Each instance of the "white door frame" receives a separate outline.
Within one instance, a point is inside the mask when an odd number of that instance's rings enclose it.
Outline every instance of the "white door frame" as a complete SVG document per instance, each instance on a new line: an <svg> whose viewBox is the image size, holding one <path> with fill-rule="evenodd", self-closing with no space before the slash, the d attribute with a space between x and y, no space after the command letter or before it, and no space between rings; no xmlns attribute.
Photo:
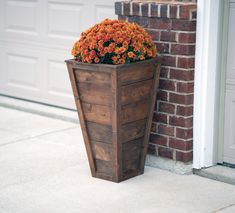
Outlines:
<svg viewBox="0 0 235 213"><path fill-rule="evenodd" d="M222 30L224 11L225 1L217 0L198 0L197 21L196 53L195 64L195 75L194 98L194 117L193 122L194 134L193 138L194 142L193 154L194 152L193 163L193 168L198 169L215 165L218 161L219 116L220 106L220 90L221 68L222 44L221 40L223 35Z"/></svg>

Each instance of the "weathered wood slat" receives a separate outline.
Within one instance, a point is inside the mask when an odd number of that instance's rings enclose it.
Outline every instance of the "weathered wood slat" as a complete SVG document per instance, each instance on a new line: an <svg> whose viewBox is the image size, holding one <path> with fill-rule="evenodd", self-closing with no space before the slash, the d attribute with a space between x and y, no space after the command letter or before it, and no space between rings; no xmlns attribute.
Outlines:
<svg viewBox="0 0 235 213"><path fill-rule="evenodd" d="M120 75L121 84L124 85L129 84L135 82L136 82L153 78L154 74L154 64L152 63L148 64L133 64L133 65L132 69L127 68L129 67L124 67L121 69L122 71Z"/></svg>
<svg viewBox="0 0 235 213"><path fill-rule="evenodd" d="M131 103L139 101L145 99L149 98L151 92L153 80L152 79L150 80L143 81L136 83L124 86L121 89L121 101L122 105Z"/></svg>
<svg viewBox="0 0 235 213"><path fill-rule="evenodd" d="M139 120L146 118L147 118L149 106L149 100L142 100L142 101L127 105L123 106L122 107L122 114L121 112L122 120L122 124L128 123Z"/></svg>
<svg viewBox="0 0 235 213"><path fill-rule="evenodd" d="M147 149L153 109L155 101L159 77L159 64L156 71L156 59L152 59L131 64L119 65L89 64L85 64L71 60L66 61L78 111L89 162L91 170L93 176L104 179L119 182L143 173L144 169L144 165Z"/></svg>
<svg viewBox="0 0 235 213"><path fill-rule="evenodd" d="M128 141L133 140L137 138L144 136L145 132L146 123L146 119L142 120L140 120L130 123L123 125L122 124L121 131L121 139L122 143Z"/></svg>
<svg viewBox="0 0 235 213"><path fill-rule="evenodd" d="M142 151L143 137L138 139L124 143L123 144L122 153L123 151L123 159L122 163L123 167L123 172L126 173L127 171L131 173L137 170L139 170L140 166L141 152Z"/></svg>
<svg viewBox="0 0 235 213"><path fill-rule="evenodd" d="M112 102L112 98L111 87L110 83L99 84L95 83L84 83L80 82L79 84L78 82L78 87L80 95L80 98L82 102L90 103L94 104L105 105L111 106Z"/></svg>
<svg viewBox="0 0 235 213"><path fill-rule="evenodd" d="M91 141L92 147L92 148L94 155L95 159L106 161L112 161L112 148L111 144L104 143L93 141Z"/></svg>
<svg viewBox="0 0 235 213"><path fill-rule="evenodd" d="M112 168L112 162L110 161L105 161L97 159L96 158L95 162L98 174L99 173L103 173L109 175L113 173Z"/></svg>
<svg viewBox="0 0 235 213"><path fill-rule="evenodd" d="M111 80L111 75L110 73L100 72L96 72L84 70L76 70L75 73L76 78L77 82L88 83L106 83L110 84Z"/></svg>
<svg viewBox="0 0 235 213"><path fill-rule="evenodd" d="M85 118L85 120L98 123L101 124L107 125L111 125L111 108L107 106L91 104L86 103L82 103L83 110Z"/></svg>
<svg viewBox="0 0 235 213"><path fill-rule="evenodd" d="M88 122L88 120L86 123L89 139L93 141L97 141L105 143L112 143L112 127L110 126L100 124L92 122Z"/></svg>

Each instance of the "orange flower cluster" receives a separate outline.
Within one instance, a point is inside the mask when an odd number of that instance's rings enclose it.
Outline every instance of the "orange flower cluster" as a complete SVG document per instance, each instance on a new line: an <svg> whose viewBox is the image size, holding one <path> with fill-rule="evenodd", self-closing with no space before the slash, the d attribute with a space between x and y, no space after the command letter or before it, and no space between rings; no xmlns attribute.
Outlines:
<svg viewBox="0 0 235 213"><path fill-rule="evenodd" d="M87 63L94 63L117 64L121 64L148 59L156 56L156 47L153 42L151 38L143 28L136 24L123 21L119 20L112 20L106 19L100 23L95 25L91 28L81 34L81 38L75 43L72 50L72 54L76 60L81 61Z"/></svg>

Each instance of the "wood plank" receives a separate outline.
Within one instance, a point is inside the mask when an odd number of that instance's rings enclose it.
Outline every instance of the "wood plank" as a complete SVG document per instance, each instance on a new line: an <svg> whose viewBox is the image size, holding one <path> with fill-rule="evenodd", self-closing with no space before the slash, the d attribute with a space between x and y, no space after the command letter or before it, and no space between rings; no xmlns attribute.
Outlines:
<svg viewBox="0 0 235 213"><path fill-rule="evenodd" d="M80 96L80 98L82 101L83 102L95 104L106 105L111 106L112 104L112 100L111 85L107 83L103 84L91 83L84 83L80 82L82 83L78 83L78 87Z"/></svg>
<svg viewBox="0 0 235 213"><path fill-rule="evenodd" d="M96 169L94 159L92 155L92 150L91 145L89 140L85 123L83 110L81 106L81 103L78 96L77 89L77 83L75 79L73 64L69 63L67 63L68 70L72 87L74 93L76 106L77 108L79 118L82 131L84 141L88 158L89 163L92 176L94 177L96 172Z"/></svg>
<svg viewBox="0 0 235 213"><path fill-rule="evenodd" d="M147 81L143 81L136 83L124 86L121 89L121 99L122 105L138 101L145 99L149 97L151 92L153 81L154 80L145 80Z"/></svg>
<svg viewBox="0 0 235 213"><path fill-rule="evenodd" d="M97 159L96 158L95 162L98 174L99 173L103 173L108 175L112 174L113 170L112 167L112 162L110 161L105 161Z"/></svg>
<svg viewBox="0 0 235 213"><path fill-rule="evenodd" d="M92 148L94 155L95 159L97 159L107 161L111 161L112 159L112 145L110 144L104 143L93 141L90 143L92 144Z"/></svg>
<svg viewBox="0 0 235 213"><path fill-rule="evenodd" d="M141 120L147 118L148 112L149 106L148 108L149 103L147 102L150 100L142 100L142 101L127 105L123 106L122 107L121 118L122 116L122 124L129 123L134 121Z"/></svg>
<svg viewBox="0 0 235 213"><path fill-rule="evenodd" d="M107 125L111 125L111 108L107 106L91 104L86 103L82 103L83 110L85 118L85 120L101 124Z"/></svg>
<svg viewBox="0 0 235 213"><path fill-rule="evenodd" d="M99 83L106 83L110 84L111 80L111 76L110 73L104 72L96 72L84 70L79 69L81 70L75 70L75 73L77 82L82 82Z"/></svg>
<svg viewBox="0 0 235 213"><path fill-rule="evenodd" d="M123 67L121 71L120 79L122 83L120 84L124 85L129 84L135 82L136 82L153 78L154 74L154 64L152 63L145 63L141 64L133 64L133 65L130 70L130 67Z"/></svg>
<svg viewBox="0 0 235 213"><path fill-rule="evenodd" d="M98 124L99 123L89 122L87 121L86 123L88 134L89 139L95 141L97 141L105 143L112 143L112 127L110 126Z"/></svg>
<svg viewBox="0 0 235 213"><path fill-rule="evenodd" d="M123 150L122 148L123 155L123 159L122 163L123 167L123 172L125 175L126 177L127 173L132 173L138 171L140 167L140 161L141 157L143 140L144 139L143 137L132 141L129 141L123 144Z"/></svg>
<svg viewBox="0 0 235 213"><path fill-rule="evenodd" d="M121 131L121 141L124 142L136 139L136 138L140 138L140 137L144 136L145 132L146 124L146 119L142 120L134 121L134 122L123 125L122 124Z"/></svg>
<svg viewBox="0 0 235 213"><path fill-rule="evenodd" d="M140 168L141 171L144 171L145 160L146 158L148 146L149 140L150 131L152 122L153 114L156 98L159 85L160 71L161 59L159 56L158 61L158 63L154 66L156 66L154 72L154 79L153 88L151 92L150 104L148 111L148 118L146 126L146 130L144 140L143 146L144 148L142 151L141 157Z"/></svg>

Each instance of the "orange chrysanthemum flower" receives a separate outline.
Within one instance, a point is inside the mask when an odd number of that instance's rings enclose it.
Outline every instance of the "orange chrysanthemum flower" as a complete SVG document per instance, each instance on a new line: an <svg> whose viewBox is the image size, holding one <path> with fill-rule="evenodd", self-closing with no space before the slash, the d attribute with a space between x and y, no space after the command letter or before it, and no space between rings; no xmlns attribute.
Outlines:
<svg viewBox="0 0 235 213"><path fill-rule="evenodd" d="M118 20L112 20L106 19L100 23L95 25L87 30L81 34L81 38L74 45L71 51L72 55L79 61L81 61L84 63L96 63L119 64L129 63L131 62L148 59L156 56L157 51L155 46L151 38L143 28L138 25L134 23L129 23L124 21Z"/></svg>

